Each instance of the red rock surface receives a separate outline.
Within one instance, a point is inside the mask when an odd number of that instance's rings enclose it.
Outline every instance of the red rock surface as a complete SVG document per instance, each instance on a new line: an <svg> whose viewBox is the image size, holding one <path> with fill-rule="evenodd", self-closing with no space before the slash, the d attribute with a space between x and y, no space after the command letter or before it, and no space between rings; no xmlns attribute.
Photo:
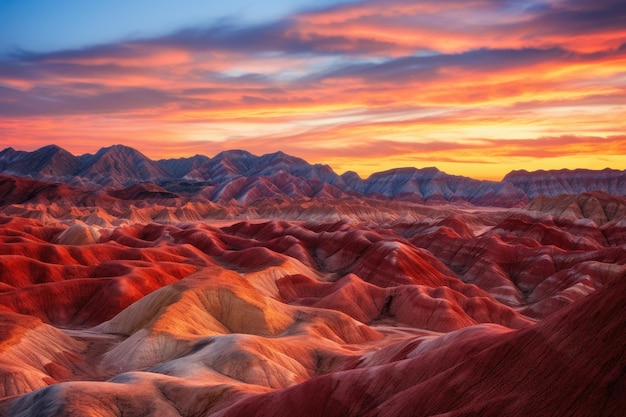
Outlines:
<svg viewBox="0 0 626 417"><path fill-rule="evenodd" d="M107 416L130 415L171 416L380 416L619 415L625 407L625 361L626 227L615 199L594 196L605 217L594 208L570 217L555 201L516 210L445 205L435 206L370 199L265 200L248 206L169 198L158 187L136 186L116 193L83 194L82 189L63 186L55 204L7 200L0 210L0 416ZM37 182L22 180L8 195L16 196ZM152 195L151 201L134 200L135 193Z"/></svg>
<svg viewBox="0 0 626 417"><path fill-rule="evenodd" d="M302 416L406 416L410 415L439 416L540 416L547 415L616 416L622 414L626 406L624 391L626 383L624 348L626 344L626 307L623 296L626 292L626 281L621 277L579 303L564 309L538 324L516 331L506 332L488 327L461 330L464 336L451 337L445 345L421 348L426 343L417 339L405 356L396 357L393 362L370 367L358 367L311 380L287 389L254 396L234 405L217 416L253 415L258 416L290 416L295 412Z"/></svg>

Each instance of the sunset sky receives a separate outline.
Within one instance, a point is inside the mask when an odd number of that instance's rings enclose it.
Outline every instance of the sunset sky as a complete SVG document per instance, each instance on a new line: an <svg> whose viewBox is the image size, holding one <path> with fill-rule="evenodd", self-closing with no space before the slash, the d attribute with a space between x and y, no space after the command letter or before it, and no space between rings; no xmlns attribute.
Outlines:
<svg viewBox="0 0 626 417"><path fill-rule="evenodd" d="M154 159L204 154L210 156L227 149L244 149L259 155L280 150L305 159L330 165L339 173L352 169L365 177L373 172L401 166L436 166L448 173L495 180L514 169L626 168L626 2L622 0L549 0L541 1L447 0L429 1L377 0L349 1L277 0L271 1L129 0L88 1L0 0L0 147L33 150L54 143L75 154L93 153L101 147L119 143L132 146Z"/></svg>

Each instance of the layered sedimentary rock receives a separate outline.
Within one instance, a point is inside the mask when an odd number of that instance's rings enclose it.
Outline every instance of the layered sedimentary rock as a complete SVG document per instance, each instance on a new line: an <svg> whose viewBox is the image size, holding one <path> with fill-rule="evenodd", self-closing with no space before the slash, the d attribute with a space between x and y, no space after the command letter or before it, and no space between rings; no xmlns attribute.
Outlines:
<svg viewBox="0 0 626 417"><path fill-rule="evenodd" d="M52 145L31 153L6 148L0 156L0 193L0 415L15 416L389 416L481 416L572 415L617 416L625 407L625 365L626 205L620 171L512 173L500 183L447 175L434 168L390 170L362 180L356 173L335 174L328 166L311 164L280 152L259 157L243 151L229 151L216 155L153 162L132 148L116 146L78 157Z"/></svg>
<svg viewBox="0 0 626 417"><path fill-rule="evenodd" d="M351 171L338 176L328 165L310 164L299 158L280 152L257 156L241 150L224 151L211 158L201 155L185 158L153 161L135 149L120 144L100 149L97 153L75 156L55 145L51 145L32 152L20 151L9 148L0 151L0 173L10 176L18 176L84 187L93 191L103 187L114 188L121 198L139 197L142 191L132 187L143 182L148 189L159 187L159 191L151 190L147 198L161 197L173 199L181 197L208 200L220 203L235 201L241 204L248 204L267 199L301 199L363 197L433 204L449 203L504 207L522 207L535 198L543 195L552 197L598 191L619 196L626 196L626 172L607 169L601 171L581 170L542 171L532 172L521 171L511 172L501 181L483 181L445 173L435 168L401 168L375 173L365 179Z"/></svg>
<svg viewBox="0 0 626 417"><path fill-rule="evenodd" d="M487 415L617 415L624 407L624 302L626 253L622 199L601 194L561 200L536 200L526 209L420 205L409 201L387 202L379 199L267 200L251 205L219 204L163 195L163 188L136 185L117 193L85 193L83 188L61 186L55 204L43 204L23 192L30 186L47 188L35 180L9 179L0 221L0 414L10 416L106 416L129 415L177 416L294 415L310 416Z"/></svg>

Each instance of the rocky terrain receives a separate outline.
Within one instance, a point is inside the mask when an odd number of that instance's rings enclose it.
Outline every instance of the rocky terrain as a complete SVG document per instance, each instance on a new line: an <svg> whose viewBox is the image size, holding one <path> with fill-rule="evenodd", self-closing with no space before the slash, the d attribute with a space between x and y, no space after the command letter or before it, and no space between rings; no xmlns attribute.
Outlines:
<svg viewBox="0 0 626 417"><path fill-rule="evenodd" d="M585 171L551 184L562 173L515 173L499 184L449 176L433 169L404 169L378 174L364 180L279 153L257 157L243 152L154 162L129 148L115 147L77 158L53 146L39 151L39 163L20 151L3 150L0 181L0 416L405 416L619 416L626 407L626 198L620 195L619 171L606 171L595 183ZM511 199L514 203L488 205L490 196ZM119 161L119 151L138 168L131 171Z"/></svg>
<svg viewBox="0 0 626 417"><path fill-rule="evenodd" d="M233 201L244 204L270 198L293 199L364 197L433 204L449 203L504 207L522 207L540 195L554 196L600 191L619 196L626 196L626 171L606 169L602 171L574 170L526 172L522 171L510 172L501 182L476 180L466 177L447 174L435 168L402 168L376 173L365 179L351 171L338 176L328 165L310 164L299 158L280 152L258 156L239 150L221 152L212 158L200 155L186 158L152 161L135 149L120 145L100 149L96 154L76 156L53 144L32 152L18 151L8 147L0 152L0 174L29 178L98 190L102 188L124 189L139 184L148 184L152 192L167 193L171 197L226 203ZM137 198L136 189L131 188L126 195Z"/></svg>

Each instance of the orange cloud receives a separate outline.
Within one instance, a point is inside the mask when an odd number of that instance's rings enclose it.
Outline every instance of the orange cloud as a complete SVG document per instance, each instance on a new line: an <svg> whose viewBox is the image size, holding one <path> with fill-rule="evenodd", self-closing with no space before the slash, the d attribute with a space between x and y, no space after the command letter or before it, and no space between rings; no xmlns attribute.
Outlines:
<svg viewBox="0 0 626 417"><path fill-rule="evenodd" d="M437 165L459 175L471 171L474 176L496 178L515 168L595 167L605 164L624 168L626 66L626 31L622 28L626 9L615 1L538 3L535 8L491 0L430 2L372 0L324 8L259 26L227 26L189 29L158 38L128 41L79 50L15 56L0 63L0 145L31 149L55 142L75 153L93 152L102 146L120 142L136 147L153 158L215 153L223 149L242 148L258 153L281 150L318 162L328 162L339 170L352 169L364 175L396 165Z"/></svg>

